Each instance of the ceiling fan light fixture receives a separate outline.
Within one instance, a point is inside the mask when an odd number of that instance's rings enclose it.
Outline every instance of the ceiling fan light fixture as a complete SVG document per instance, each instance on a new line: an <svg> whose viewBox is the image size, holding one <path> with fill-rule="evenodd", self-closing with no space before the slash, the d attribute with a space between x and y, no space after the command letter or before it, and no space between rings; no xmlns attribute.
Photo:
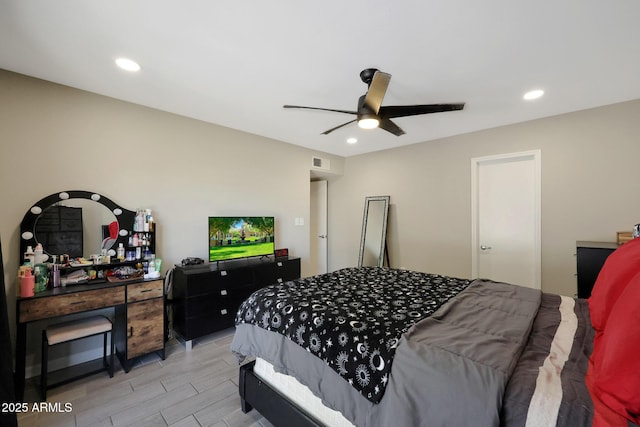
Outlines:
<svg viewBox="0 0 640 427"><path fill-rule="evenodd" d="M361 79L368 87L367 92L358 99L356 111L330 108L290 105L285 104L282 108L294 108L335 112L354 115L357 117L325 131L321 135L327 135L336 130L357 122L359 127L363 129L370 129L379 128L398 137L406 133L390 119L403 117L460 110L464 108L465 103L429 104L385 106L381 105L387 90L392 75L370 68L362 71L360 75Z"/></svg>
<svg viewBox="0 0 640 427"><path fill-rule="evenodd" d="M363 129L373 129L378 127L379 125L379 119L373 114L363 114L358 120L358 126Z"/></svg>

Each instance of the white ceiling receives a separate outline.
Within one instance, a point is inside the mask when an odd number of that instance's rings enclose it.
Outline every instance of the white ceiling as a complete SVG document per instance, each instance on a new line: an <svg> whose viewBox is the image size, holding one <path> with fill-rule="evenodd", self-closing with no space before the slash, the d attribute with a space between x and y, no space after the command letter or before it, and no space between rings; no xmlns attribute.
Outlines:
<svg viewBox="0 0 640 427"><path fill-rule="evenodd" d="M284 0L215 1L211 0L0 0L0 68L338 155L349 156L634 99L640 98L640 0L482 0L328 0L322 1ZM394 119L407 133L399 138L380 129L365 131L352 124L325 136L321 132L354 118L350 115L319 111L282 109L283 103L352 110L367 87L359 78L360 71L371 66L393 75L383 105L466 102L465 110ZM114 60L123 55L139 62L143 70L134 75L115 68ZM523 92L536 88L545 89L545 97L532 102L522 101ZM345 143L351 135L360 140L355 145Z"/></svg>

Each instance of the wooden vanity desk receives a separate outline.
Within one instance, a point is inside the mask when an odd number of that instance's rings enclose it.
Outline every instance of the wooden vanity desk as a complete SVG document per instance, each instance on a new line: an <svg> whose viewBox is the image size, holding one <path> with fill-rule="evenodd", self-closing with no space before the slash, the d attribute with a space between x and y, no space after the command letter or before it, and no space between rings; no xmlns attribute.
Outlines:
<svg viewBox="0 0 640 427"><path fill-rule="evenodd" d="M106 270L122 266L133 266L156 253L155 248L157 225L148 211L143 218L141 210L135 212L124 208L102 194L81 190L71 190L52 194L34 203L27 211L20 225L20 265L24 262L29 251L41 244L46 254L64 254L72 258L79 258L86 254L105 252L109 257L115 257L120 247L132 255L125 260L101 262L94 264L67 264L64 273L90 268L97 271L96 278L90 278L86 284L71 284L36 293L33 297L16 299L16 342L15 381L16 399L22 401L24 394L28 329L37 329L37 322L100 309L111 308L114 314L111 338L115 344L116 354L124 370L128 373L133 358L156 351L165 359L165 338L166 334L164 282L162 278L147 280L140 278L121 281L102 273Z"/></svg>
<svg viewBox="0 0 640 427"><path fill-rule="evenodd" d="M162 279L146 280L139 279L122 283L112 283L108 282L72 285L53 289L38 293L33 297L16 299L16 323L17 327L16 346L16 364L15 381L16 397L20 402L24 397L26 350L28 327L30 323L72 314L113 307L115 311L114 330L112 337L115 341L116 353L125 372L129 371L132 359L143 354L158 351L163 360L165 356L164 339L165 335L164 284Z"/></svg>

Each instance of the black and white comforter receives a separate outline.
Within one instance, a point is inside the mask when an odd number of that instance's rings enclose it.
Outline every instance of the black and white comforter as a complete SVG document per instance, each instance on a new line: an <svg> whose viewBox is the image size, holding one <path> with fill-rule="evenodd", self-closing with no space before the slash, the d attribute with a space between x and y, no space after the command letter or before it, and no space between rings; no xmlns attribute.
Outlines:
<svg viewBox="0 0 640 427"><path fill-rule="evenodd" d="M338 411L357 427L410 426L519 426L523 425L558 426L590 425L592 405L583 380L593 334L585 301L541 293L537 290L483 280L462 285L463 290L452 297L438 309L414 324L401 336L393 356L393 364L383 398L376 404L360 393L317 356L309 356L310 350L284 335L250 323L238 323L231 350L241 358L245 355L260 357L271 363L277 371L292 376L305 385L329 407ZM367 277L360 277L360 287L366 288Z"/></svg>
<svg viewBox="0 0 640 427"><path fill-rule="evenodd" d="M236 316L236 324L252 324L269 331L280 333L322 360L369 400L375 403L380 401L387 385L394 355L401 337L411 326L430 315L469 285L468 280L404 270L365 267L343 269L335 272L270 286L257 291L242 304Z"/></svg>

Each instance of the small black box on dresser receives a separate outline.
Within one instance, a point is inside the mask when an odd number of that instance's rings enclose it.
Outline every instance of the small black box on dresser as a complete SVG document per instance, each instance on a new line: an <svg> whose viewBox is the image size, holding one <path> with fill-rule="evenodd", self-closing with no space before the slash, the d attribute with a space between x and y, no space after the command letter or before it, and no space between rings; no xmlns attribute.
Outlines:
<svg viewBox="0 0 640 427"><path fill-rule="evenodd" d="M272 259L244 259L192 266L176 266L173 273L172 299L173 315L173 327L176 333L191 346L190 340L233 326L238 308L245 299L256 290L274 283L300 278L300 258L294 257Z"/></svg>
<svg viewBox="0 0 640 427"><path fill-rule="evenodd" d="M576 241L577 272L577 294L578 298L589 298L592 290L600 271L609 255L620 246L616 243L610 242Z"/></svg>

